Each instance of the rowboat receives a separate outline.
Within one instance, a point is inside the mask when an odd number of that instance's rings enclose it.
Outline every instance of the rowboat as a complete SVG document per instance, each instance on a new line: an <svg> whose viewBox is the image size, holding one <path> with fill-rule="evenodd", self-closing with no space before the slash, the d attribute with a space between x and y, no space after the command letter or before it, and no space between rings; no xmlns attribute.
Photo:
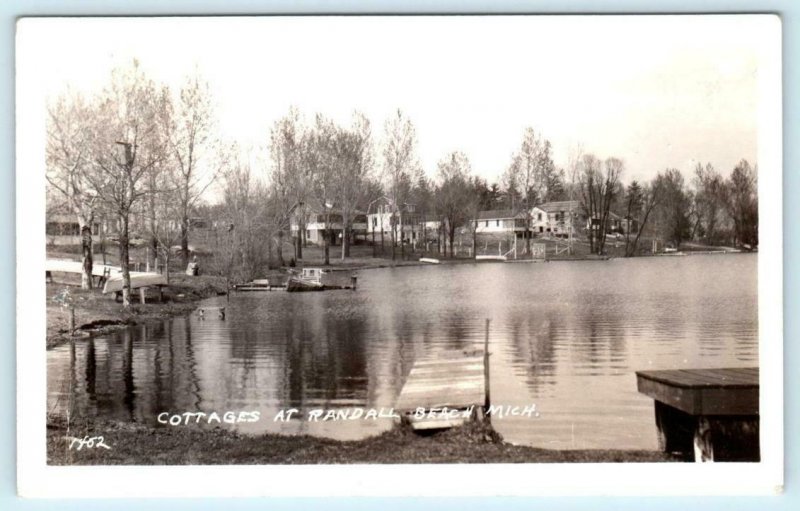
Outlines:
<svg viewBox="0 0 800 511"><path fill-rule="evenodd" d="M303 268L299 275L293 275L288 278L286 285L286 290L289 292L316 291L324 290L324 286L322 283L322 276L325 272L319 268Z"/></svg>
<svg viewBox="0 0 800 511"><path fill-rule="evenodd" d="M157 273L141 272L130 272L130 288L135 289L143 287L156 286L165 286L167 283L165 276ZM105 284L103 291L104 294L123 291L123 279L121 274L117 274L108 279Z"/></svg>
<svg viewBox="0 0 800 511"><path fill-rule="evenodd" d="M440 264L440 260L439 259L431 258L420 258L419 261L424 263L435 264Z"/></svg>

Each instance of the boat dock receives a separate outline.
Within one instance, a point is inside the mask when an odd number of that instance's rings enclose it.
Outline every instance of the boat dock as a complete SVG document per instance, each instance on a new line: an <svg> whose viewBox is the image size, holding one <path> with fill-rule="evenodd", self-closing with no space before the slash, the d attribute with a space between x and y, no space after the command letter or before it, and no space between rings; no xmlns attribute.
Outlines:
<svg viewBox="0 0 800 511"><path fill-rule="evenodd" d="M679 452L698 461L756 461L760 460L759 435L759 368L745 368L693 369L642 371L636 373L638 391L654 399L655 403L655 417L658 433L659 447L666 452Z"/></svg>
<svg viewBox="0 0 800 511"><path fill-rule="evenodd" d="M401 415L401 419L416 430L445 429L461 425L470 420L482 420L489 400L488 387L488 357L484 350L438 350L430 352L423 358L416 361L401 391L394 408Z"/></svg>

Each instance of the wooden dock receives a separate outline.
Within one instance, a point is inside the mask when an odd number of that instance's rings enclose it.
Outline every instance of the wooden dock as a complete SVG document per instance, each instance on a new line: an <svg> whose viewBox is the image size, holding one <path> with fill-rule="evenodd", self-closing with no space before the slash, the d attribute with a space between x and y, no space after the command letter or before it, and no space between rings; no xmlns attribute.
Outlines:
<svg viewBox="0 0 800 511"><path fill-rule="evenodd" d="M486 381L488 380L486 351L468 349L470 350L438 350L430 352L423 358L416 361L396 402L395 409L408 424L415 430L443 429L457 426L473 419L483 419L484 407L488 400Z"/></svg>
<svg viewBox="0 0 800 511"><path fill-rule="evenodd" d="M638 391L655 399L655 416L660 448L668 452L680 452L694 457L695 461L756 461L760 460L759 433L759 368L720 368L710 369L641 371L636 372Z"/></svg>

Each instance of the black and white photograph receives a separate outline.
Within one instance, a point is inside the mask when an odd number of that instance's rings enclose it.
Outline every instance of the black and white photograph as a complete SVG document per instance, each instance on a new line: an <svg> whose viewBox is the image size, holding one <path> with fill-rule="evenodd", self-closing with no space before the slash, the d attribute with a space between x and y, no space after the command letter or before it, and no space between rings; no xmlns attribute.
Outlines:
<svg viewBox="0 0 800 511"><path fill-rule="evenodd" d="M479 16L350 16L27 18L17 23L18 336L20 453L43 471L36 488L83 467L131 466L162 479L169 467L270 467L280 475L299 464L336 476L352 466L365 478L399 465L430 492L460 484L425 478L414 466L444 474L491 464L504 471L531 470L557 480L562 492L585 483L586 492L623 487L622 471L656 493L740 490L748 485L779 488L782 480L781 174L780 19L770 15ZM290 482L297 489L316 486L316 476ZM544 491L534 479L520 493ZM466 472L461 484L479 480L479 472ZM382 487L406 484L387 476Z"/></svg>

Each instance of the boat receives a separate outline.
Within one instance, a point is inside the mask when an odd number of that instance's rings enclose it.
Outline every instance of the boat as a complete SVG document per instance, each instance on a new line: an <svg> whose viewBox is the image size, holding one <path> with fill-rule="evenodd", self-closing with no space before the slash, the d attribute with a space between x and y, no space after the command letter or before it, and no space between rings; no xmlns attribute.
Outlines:
<svg viewBox="0 0 800 511"><path fill-rule="evenodd" d="M270 291L274 288L279 287L286 287L282 284L276 283L271 282L270 279L255 279L249 283L239 284L233 287L237 291Z"/></svg>
<svg viewBox="0 0 800 511"><path fill-rule="evenodd" d="M424 263L435 264L440 264L440 260L439 259L431 258L420 258L419 261Z"/></svg>
<svg viewBox="0 0 800 511"><path fill-rule="evenodd" d="M165 276L157 273L141 272L130 272L130 288L133 290L141 287L160 286L166 286L167 282ZM122 275L116 275L109 278L105 283L103 294L114 292L121 292L123 288L123 280Z"/></svg>
<svg viewBox="0 0 800 511"><path fill-rule="evenodd" d="M320 291L326 289L322 282L322 275L326 272L319 268L303 268L300 274L291 275L288 279L286 285L286 290L289 292L316 291Z"/></svg>
<svg viewBox="0 0 800 511"><path fill-rule="evenodd" d="M476 261L496 261L503 262L507 261L507 257L502 255L477 255L475 258Z"/></svg>

